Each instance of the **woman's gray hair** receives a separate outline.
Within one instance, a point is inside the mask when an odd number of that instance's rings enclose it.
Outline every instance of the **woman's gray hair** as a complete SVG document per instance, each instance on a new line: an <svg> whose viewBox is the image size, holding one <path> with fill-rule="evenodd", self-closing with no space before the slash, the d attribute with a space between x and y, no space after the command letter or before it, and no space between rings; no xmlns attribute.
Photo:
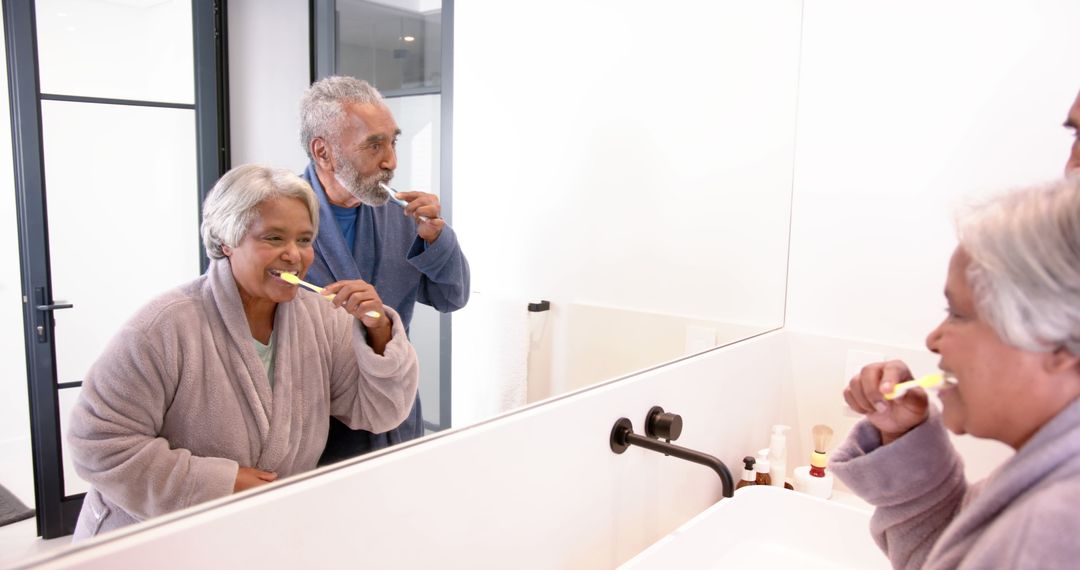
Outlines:
<svg viewBox="0 0 1080 570"><path fill-rule="evenodd" d="M973 291L978 312L1007 344L1027 350L1045 352L1063 348L1080 357L1080 172L1047 184L1024 188L1001 195L962 214L958 221L960 245L971 258L966 274Z"/></svg>
<svg viewBox="0 0 1080 570"><path fill-rule="evenodd" d="M317 234L319 223L319 203L310 185L298 176L287 170L251 164L234 167L220 178L204 200L201 233L207 256L213 260L225 257L222 246L236 247L244 237L259 214L258 207L267 200L278 198L298 198L307 206L312 226Z"/></svg>
<svg viewBox="0 0 1080 570"><path fill-rule="evenodd" d="M341 120L344 115L344 104L353 102L363 104L383 104L383 97L369 82L346 76L330 76L313 83L301 100L300 109L300 124L301 143L309 158L312 159L310 144L313 138L321 138L335 145L341 126Z"/></svg>

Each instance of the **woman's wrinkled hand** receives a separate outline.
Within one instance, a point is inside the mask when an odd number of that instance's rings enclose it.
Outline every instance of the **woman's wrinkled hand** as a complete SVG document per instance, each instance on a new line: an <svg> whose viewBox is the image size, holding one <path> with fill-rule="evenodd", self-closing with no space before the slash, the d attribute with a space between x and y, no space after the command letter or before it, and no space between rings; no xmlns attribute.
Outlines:
<svg viewBox="0 0 1080 570"><path fill-rule="evenodd" d="M365 281L359 279L340 281L330 284L324 288L323 294L335 294L331 302L335 305L344 309L350 314L361 321L368 331L368 344L376 354L382 355L393 334L393 325L374 287Z"/></svg>
<svg viewBox="0 0 1080 570"><path fill-rule="evenodd" d="M844 392L844 399L853 410L864 415L881 433L883 444L887 444L919 425L928 418L928 398L926 392L921 389L910 390L902 397L892 400L885 400L884 394L889 392L897 383L912 379L912 375L906 364L898 360L869 364L852 378Z"/></svg>
<svg viewBox="0 0 1080 570"><path fill-rule="evenodd" d="M360 320L369 329L390 328L389 320L385 315L385 310L380 298L373 286L361 279L339 281L326 286L323 291L324 295L334 294L334 298L330 301L335 305L342 308L351 315ZM376 312L379 316L371 316Z"/></svg>
<svg viewBox="0 0 1080 570"><path fill-rule="evenodd" d="M276 480L277 474L272 472L262 471L254 468L246 467L239 467L234 486L234 493L239 492L255 487L267 484Z"/></svg>

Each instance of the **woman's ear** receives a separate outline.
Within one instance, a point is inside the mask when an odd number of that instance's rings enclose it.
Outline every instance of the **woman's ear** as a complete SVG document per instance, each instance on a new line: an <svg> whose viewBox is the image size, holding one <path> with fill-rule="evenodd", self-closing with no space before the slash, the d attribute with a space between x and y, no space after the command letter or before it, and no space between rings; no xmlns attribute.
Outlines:
<svg viewBox="0 0 1080 570"><path fill-rule="evenodd" d="M223 244L221 247L222 253L227 257L231 256L232 250L231 246L225 245Z"/></svg>
<svg viewBox="0 0 1080 570"><path fill-rule="evenodd" d="M1064 347L1059 348L1048 354L1045 360L1046 371L1052 374L1058 374L1068 372L1080 372L1080 358L1072 353Z"/></svg>

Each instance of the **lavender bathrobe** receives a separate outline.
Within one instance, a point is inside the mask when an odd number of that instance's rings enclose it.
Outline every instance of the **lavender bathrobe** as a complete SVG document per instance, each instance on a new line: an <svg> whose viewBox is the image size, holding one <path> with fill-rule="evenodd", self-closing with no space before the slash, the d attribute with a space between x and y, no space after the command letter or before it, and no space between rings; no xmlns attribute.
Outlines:
<svg viewBox="0 0 1080 570"><path fill-rule="evenodd" d="M212 261L206 274L148 303L121 329L89 371L70 419L68 440L77 473L93 486L85 497L75 533L76 540L232 493L239 466L275 472L281 478L314 468L324 447L331 415L353 427L379 432L395 427L406 416L415 397L418 379L417 358L396 312L385 306L386 316L393 321L393 337L380 357L366 343L366 330L357 319L302 288L294 300L277 305L274 324L275 380L272 392L264 367L256 352L228 259Z"/></svg>
<svg viewBox="0 0 1080 570"><path fill-rule="evenodd" d="M984 481L969 486L964 479L962 462L949 441L939 413L934 409L928 420L889 445L881 447L879 431L865 419L857 425L842 446L833 453L831 468L854 492L876 507L871 523L872 534L895 568L943 569L948 568L1075 568L1080 562L1080 400L1075 401L1044 426L1016 454Z"/></svg>

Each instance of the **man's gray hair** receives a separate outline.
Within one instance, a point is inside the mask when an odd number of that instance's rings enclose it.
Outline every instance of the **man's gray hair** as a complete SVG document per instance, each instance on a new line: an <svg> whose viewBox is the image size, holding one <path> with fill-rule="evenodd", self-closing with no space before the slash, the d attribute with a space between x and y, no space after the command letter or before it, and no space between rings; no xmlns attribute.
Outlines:
<svg viewBox="0 0 1080 570"><path fill-rule="evenodd" d="M1043 185L1024 188L1001 195L962 214L958 221L960 245L972 259L966 273L973 291L978 314L986 320L1006 343L1022 349L1045 352L1063 348L1080 357L1080 171L1065 178Z"/></svg>
<svg viewBox="0 0 1080 570"><path fill-rule="evenodd" d="M310 160L312 158L310 145L313 138L321 138L334 145L341 130L341 120L344 116L344 103L374 104L383 105L383 97L369 82L346 76L331 76L320 80L311 85L301 100L300 109L300 129L301 143Z"/></svg>
<svg viewBox="0 0 1080 570"><path fill-rule="evenodd" d="M309 184L295 174L287 170L251 164L234 167L218 180L204 201L201 234L207 256L213 260L225 257L222 246L236 247L244 237L259 214L258 208L265 201L277 198L296 198L304 202L308 209L312 227L317 234L319 219L319 203Z"/></svg>

